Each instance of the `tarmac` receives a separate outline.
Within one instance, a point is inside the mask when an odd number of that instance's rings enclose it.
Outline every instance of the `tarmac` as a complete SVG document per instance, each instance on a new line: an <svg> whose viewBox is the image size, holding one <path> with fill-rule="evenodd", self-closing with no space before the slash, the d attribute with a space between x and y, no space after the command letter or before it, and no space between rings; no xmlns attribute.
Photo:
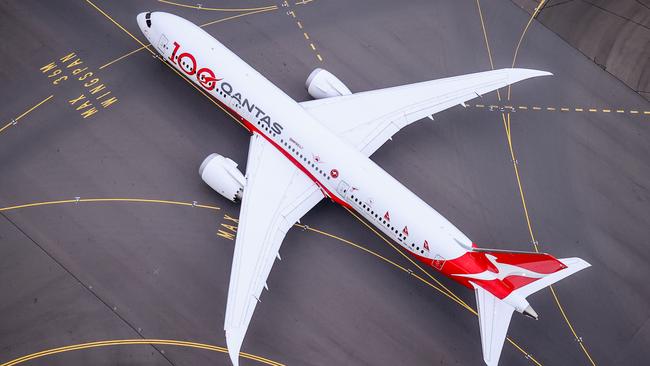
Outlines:
<svg viewBox="0 0 650 366"><path fill-rule="evenodd" d="M260 1L206 1L201 4L160 1L123 2L78 0L0 2L1 62L0 161L0 365L228 365L223 325L238 206L214 193L197 175L202 158L215 151L245 166L249 134L144 48L134 16L145 10L173 12L200 25L298 101L309 99L303 83L311 70L322 66L336 75L354 92L510 66L516 49L516 66L550 71L556 76L530 80L476 99L405 128L371 158L438 210L481 247L548 252L558 257L582 257L593 266L528 299L541 318L537 322L514 313L500 365L646 365L650 359L650 287L646 284L650 274L650 103L536 21L526 28L530 15L511 2L439 1L307 1L280 3ZM475 309L474 293L428 269L425 273L338 205L323 200L287 235L245 340L241 365L482 365L478 319L462 302Z"/></svg>

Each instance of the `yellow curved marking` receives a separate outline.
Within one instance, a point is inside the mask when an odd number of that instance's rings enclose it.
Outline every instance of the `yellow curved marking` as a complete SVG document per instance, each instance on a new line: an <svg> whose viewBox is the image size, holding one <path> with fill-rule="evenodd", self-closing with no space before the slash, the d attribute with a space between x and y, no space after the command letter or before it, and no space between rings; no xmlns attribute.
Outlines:
<svg viewBox="0 0 650 366"><path fill-rule="evenodd" d="M211 25L227 21L254 14L266 12L273 10L277 10L277 6L276 8L270 8L261 10L253 11L235 15L230 16L212 21L202 24L199 27L203 28ZM123 59L147 48L151 45L147 44L125 54L99 67L100 70L105 68Z"/></svg>
<svg viewBox="0 0 650 366"><path fill-rule="evenodd" d="M450 298L456 302L463 307L476 315L476 311L468 305L454 293L440 282L427 271L425 270L412 259L396 246L389 240L387 239L372 226L365 221L361 218L353 211L346 207L345 209L354 217L365 226L369 229L377 236L390 246L403 257L409 261L413 265L426 275L437 284L440 288L444 289L444 293Z"/></svg>
<svg viewBox="0 0 650 366"><path fill-rule="evenodd" d="M518 187L520 197L530 237L536 252L539 252L538 243L535 238L528 210L518 168L516 157L513 146L511 132L510 113L502 113L502 120L506 134L511 159ZM565 312L553 287L549 286L551 292L555 302L571 332L575 338L579 343L580 347L592 365L595 366L595 363L585 346L578 335ZM538 4L523 30L515 49L512 62L511 67L515 66L519 49L523 41L524 37L534 18L538 14L546 0L541 0ZM491 61L491 54L486 32L481 15L481 22L488 52ZM511 86L508 85L507 99L510 100L511 94ZM480 4L480 0L476 0L479 12L481 14ZM502 100L497 90L498 101ZM539 109L536 106L532 109Z"/></svg>
<svg viewBox="0 0 650 366"><path fill-rule="evenodd" d="M111 17L91 1L87 0L85 1L89 4L104 16L133 39L142 46L144 47L148 47L141 41ZM151 50L148 51L152 52Z"/></svg>
<svg viewBox="0 0 650 366"><path fill-rule="evenodd" d="M535 9L524 29L516 46L511 67L514 68L520 46L531 23L538 13L542 8L546 0L540 0L539 4ZM511 85L508 85L507 100L510 100L511 92Z"/></svg>
<svg viewBox="0 0 650 366"><path fill-rule="evenodd" d="M400 250L394 246L364 221L359 218L355 213L349 210L351 214L372 230L377 235L390 244L395 249L423 272L437 284L434 284L414 272L383 256L356 243L333 234L305 225L296 223L295 226L314 233L334 239L358 249L379 259L408 274L457 303L475 315L478 313L451 291L414 262ZM180 201L132 198L93 198L89 199L46 201L12 206L0 208L0 212L33 207L64 204L82 202L127 202L156 203L194 207L213 210L220 210L219 207L214 206L190 203ZM510 338L506 339L521 352L532 360L536 365L542 365ZM16 365L15 361L24 362L28 360L16 359L0 366L7 366ZM140 341L146 344L148 340L128 340L133 342ZM89 346L98 342L88 343ZM91 348L91 346L84 348Z"/></svg>
<svg viewBox="0 0 650 366"><path fill-rule="evenodd" d="M279 9L276 7L278 6L272 6L274 7L270 7L239 14L216 20L205 23L200 25L201 28L211 25L230 20L242 17L249 15L266 12Z"/></svg>
<svg viewBox="0 0 650 366"><path fill-rule="evenodd" d="M81 203L104 202L129 202L150 203L154 203L174 205L203 208L214 210L220 210L220 208L215 206L199 204L197 203L167 200L132 198L80 198L79 200L75 199L62 200L37 202L0 208L0 212L9 211L24 208L72 203Z"/></svg>
<svg viewBox="0 0 650 366"><path fill-rule="evenodd" d="M175 6L194 9L199 10L211 11L232 12L254 11L261 10L278 9L277 5L271 5L262 7L250 8L220 8L200 7L196 5L191 5L174 2L166 0L158 0L159 2Z"/></svg>
<svg viewBox="0 0 650 366"><path fill-rule="evenodd" d="M194 348L207 350L215 352L228 353L228 348L201 343L174 340L154 339L124 339L122 340L111 340L85 343L56 348L42 351L21 357L2 364L0 366L12 366L36 359L51 355L67 352L86 349L112 346L127 345L168 345L182 347ZM284 366L284 364L259 356L247 353L241 352L239 356L268 365L275 366Z"/></svg>
<svg viewBox="0 0 650 366"><path fill-rule="evenodd" d="M50 95L50 96L46 98L23 113L5 125L1 128L0 129L0 133L2 132L10 126L14 124L22 118L31 112L35 109L51 99L55 95Z"/></svg>
<svg viewBox="0 0 650 366"><path fill-rule="evenodd" d="M394 249L437 284L438 286L434 285L423 278L400 266L365 248L359 246L344 239L325 233L325 235L338 239L361 249L381 258L399 268L410 273L417 279L431 287L460 305L467 310L476 316L478 316L478 312L461 299L452 291L445 286L429 273L420 266L401 250L398 248L364 220L359 217L355 212L347 208L346 209L348 212L380 238ZM508 342L514 346L518 350L534 363L539 366L542 364L509 337L507 337Z"/></svg>

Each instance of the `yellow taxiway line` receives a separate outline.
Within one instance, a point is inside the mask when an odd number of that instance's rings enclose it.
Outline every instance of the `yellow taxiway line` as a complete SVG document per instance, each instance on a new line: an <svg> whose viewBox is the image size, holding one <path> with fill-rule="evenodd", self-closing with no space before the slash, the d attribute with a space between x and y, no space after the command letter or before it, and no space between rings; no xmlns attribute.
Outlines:
<svg viewBox="0 0 650 366"><path fill-rule="evenodd" d="M254 14L260 13L267 12L278 9L276 5L271 7L258 10L252 11L240 14L230 16L205 23L199 26L202 28L215 24L227 21ZM125 54L99 67L100 70L105 68L115 63L120 61L125 58L145 49L148 49L151 44L147 44Z"/></svg>
<svg viewBox="0 0 650 366"><path fill-rule="evenodd" d="M26 355L2 364L0 366L13 366L36 359L56 354L73 351L87 349L103 347L127 345L165 345L181 347L192 348L207 350L214 352L227 353L227 348L223 347L200 343L186 341L157 339L124 339L120 340L111 340L92 342L73 345L50 349ZM239 356L268 365L275 366L283 366L284 364L259 356L247 353L241 352Z"/></svg>
<svg viewBox="0 0 650 366"><path fill-rule="evenodd" d="M153 203L173 205L202 208L214 210L220 210L220 208L215 206L199 204L195 202L187 202L166 200L135 198L82 198L76 199L72 199L51 201L37 202L12 206L4 207L0 208L0 212L12 211L13 210L33 207L77 203L87 203L110 202Z"/></svg>
<svg viewBox="0 0 650 366"><path fill-rule="evenodd" d="M54 95L51 95L46 98L24 112L5 125L1 128L0 129L0 133L1 133L6 129L12 125L15 125L18 121L37 108L54 97Z"/></svg>
<svg viewBox="0 0 650 366"><path fill-rule="evenodd" d="M539 252L538 243L535 238L520 176L515 153L513 146L510 124L510 113L501 111L501 115L503 124L507 139L510 155L518 187L519 193L530 238L536 252ZM579 341L580 347L592 365L595 366L595 362L578 336L559 300L553 286L549 287L556 304L575 339ZM523 30L515 49L511 67L515 66L517 55L526 33L535 17L541 9L546 0L541 0L538 4ZM486 42L486 46L488 49L488 54L491 59L491 53L481 15L481 21ZM507 100L509 101L511 96L511 87L508 86ZM480 0L476 0L479 12L481 12L480 5ZM543 110L539 107L532 107L533 110ZM497 90L498 101L502 100ZM555 111L555 108L551 109L547 108L546 110Z"/></svg>
<svg viewBox="0 0 650 366"><path fill-rule="evenodd" d="M251 8L215 8L205 7L197 5L192 5L174 2L166 0L158 0L159 2L175 6L194 9L197 10L207 11L228 12L235 12L252 11L267 10L271 8L276 8L277 10L277 5L271 5L259 7Z"/></svg>
<svg viewBox="0 0 650 366"><path fill-rule="evenodd" d="M375 257L397 269L407 274L455 302L476 316L478 314L475 310L421 267L384 237L370 226L353 212L348 210L356 218L397 251L436 283L433 283L419 275L412 270L401 265L392 260L361 245L331 233L329 233L307 225L296 223L294 226L310 232L336 240L360 250ZM139 203L154 203L190 207L194 207L212 210L221 210L216 206L200 204L196 202L188 202L172 200L149 199L135 198L100 198L78 199L74 199L59 200L36 202L5 207L0 207L0 212L4 212L21 209L36 207L68 204L75 203L107 203L116 202ZM510 338L507 338L510 343L532 361L536 365L540 366L542 365L520 346ZM16 365L15 364L2 364L1 366L5 366Z"/></svg>

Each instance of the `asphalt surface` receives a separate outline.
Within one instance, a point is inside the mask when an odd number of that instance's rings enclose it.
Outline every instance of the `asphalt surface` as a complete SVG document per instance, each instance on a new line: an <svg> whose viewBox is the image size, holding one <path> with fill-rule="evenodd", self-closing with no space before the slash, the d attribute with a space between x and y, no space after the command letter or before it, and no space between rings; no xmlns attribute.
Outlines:
<svg viewBox="0 0 650 366"><path fill-rule="evenodd" d="M141 46L107 16L142 41L134 16L144 10L168 10L200 24L239 14L205 8L259 7L259 1L205 1L199 10L157 2L97 2L78 1L0 2L1 61L0 128L50 95L54 96L0 132L0 207L79 198L79 201L1 211L0 223L0 363L44 350L95 341L142 338L179 340L224 346L223 317L234 241L216 235L239 209L213 192L198 178L198 165L207 154L217 152L245 165L249 134L144 49L99 69ZM593 266L555 285L556 293L577 340L549 290L528 298L541 317L537 322L515 314L508 334L523 352L506 342L500 365L535 365L525 354L544 365L610 364L645 365L650 358L650 286L650 253L650 124L649 103L548 30L533 22L518 52L517 65L551 71L556 77L527 81L513 87L511 101L499 103L494 93L406 128L373 156L374 160L446 216L481 247L533 250L500 112L476 105L512 105L511 136L532 230L541 249L560 257L580 256ZM414 276L350 243L371 251L433 282L344 210L330 202L322 202L301 222L350 242L298 228L289 233L252 322L242 350L286 365L480 365L482 361L478 323L472 314ZM298 101L307 99L303 81L314 67L324 67L340 77L354 92L489 69L490 63L475 1L411 1L407 3L365 0L356 2L316 1L261 12L206 26L207 30ZM109 347L65 352L29 361L35 365L229 365L226 353L167 345L117 345ZM483 2L482 9L494 67L508 67L529 15L510 2ZM157 202L83 201L91 198L130 198L198 202L220 210ZM61 71L39 69L51 62L68 66L59 59L73 52L84 63ZM433 273L435 277L474 307L473 293ZM95 74L82 82L72 77L75 68ZM106 88L92 95L90 90L102 82ZM242 365L258 365L258 361L242 360ZM101 106L113 96L118 102ZM97 84L83 86L97 76Z"/></svg>
<svg viewBox="0 0 650 366"><path fill-rule="evenodd" d="M648 100L650 100L650 44L650 0L582 0L578 1L550 0L544 2L543 7L536 18L539 22L553 31L596 63ZM539 2L534 0L512 0L532 14Z"/></svg>

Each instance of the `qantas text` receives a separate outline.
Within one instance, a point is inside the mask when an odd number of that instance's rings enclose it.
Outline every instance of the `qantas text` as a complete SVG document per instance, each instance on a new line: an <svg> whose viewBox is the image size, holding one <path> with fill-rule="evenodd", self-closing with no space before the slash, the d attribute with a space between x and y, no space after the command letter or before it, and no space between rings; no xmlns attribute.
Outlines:
<svg viewBox="0 0 650 366"><path fill-rule="evenodd" d="M195 56L188 52L181 52L179 55L180 43L174 42L174 48L172 53L169 58L172 63L177 65L183 72L189 76L195 76L200 86L209 91L215 90L216 82L223 80L222 78L216 78L214 71L207 67L198 68L197 62ZM268 128L274 133L278 135L282 133L283 127L280 123L274 121L261 109L251 102L240 93L235 91L230 83L226 82L221 82L219 86L222 92L229 96L236 102L236 106L241 107L246 109L258 119L262 123L266 124Z"/></svg>

